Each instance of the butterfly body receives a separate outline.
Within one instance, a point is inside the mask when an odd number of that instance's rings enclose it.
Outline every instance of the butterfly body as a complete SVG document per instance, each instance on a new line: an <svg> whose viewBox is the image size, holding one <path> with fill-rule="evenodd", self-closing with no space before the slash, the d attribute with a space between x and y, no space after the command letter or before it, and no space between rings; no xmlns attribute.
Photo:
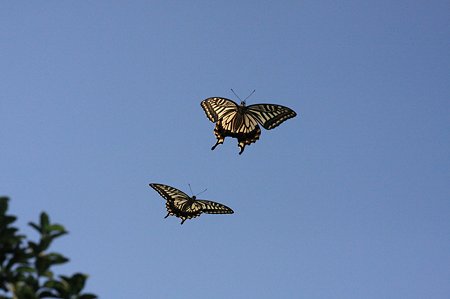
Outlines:
<svg viewBox="0 0 450 299"><path fill-rule="evenodd" d="M151 183L150 186L164 198L166 199L166 207L168 214L164 217L175 216L182 219L181 225L188 219L194 218L199 216L203 213L212 214L231 214L235 212L232 209L222 204L207 200L197 199L195 195L191 197L176 188L162 184Z"/></svg>
<svg viewBox="0 0 450 299"><path fill-rule="evenodd" d="M261 131L259 124L268 130L275 128L287 119L295 117L296 113L291 109L280 105L270 104L256 104L247 106L243 100L240 105L229 99L217 97L208 98L201 102L201 105L209 119L216 124L214 131L217 141L211 150L214 150L218 145L223 143L226 137L238 138L239 154L242 154L246 146L256 142L260 137Z"/></svg>

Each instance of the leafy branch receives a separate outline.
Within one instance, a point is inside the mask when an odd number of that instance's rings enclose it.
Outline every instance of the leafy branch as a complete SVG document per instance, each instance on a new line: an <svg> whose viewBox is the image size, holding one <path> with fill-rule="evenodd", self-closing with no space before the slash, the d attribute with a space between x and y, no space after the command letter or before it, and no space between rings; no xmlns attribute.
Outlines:
<svg viewBox="0 0 450 299"><path fill-rule="evenodd" d="M52 224L48 215L44 212L41 213L38 224L31 222L28 224L39 233L39 241L35 242L27 239L25 235L19 234L19 229L12 225L16 221L17 217L6 214L9 200L7 197L0 197L0 299L27 299L50 298L73 299L94 299L98 296L88 293L81 293L84 287L88 276L86 274L76 273L71 276L60 275L56 277L52 269L53 266L67 263L70 259L59 253L49 251L50 246L54 240L68 233L63 226L59 224Z"/></svg>

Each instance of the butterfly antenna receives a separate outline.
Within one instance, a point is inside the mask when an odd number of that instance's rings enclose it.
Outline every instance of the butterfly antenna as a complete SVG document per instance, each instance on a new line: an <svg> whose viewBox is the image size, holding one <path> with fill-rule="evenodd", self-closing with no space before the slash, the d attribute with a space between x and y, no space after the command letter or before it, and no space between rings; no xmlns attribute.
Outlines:
<svg viewBox="0 0 450 299"><path fill-rule="evenodd" d="M204 190L194 196L197 196L207 191L207 189ZM189 188L191 192L191 194L195 194L193 192L190 184L188 184Z"/></svg>
<svg viewBox="0 0 450 299"><path fill-rule="evenodd" d="M244 100L244 102L251 96L255 93L256 89L254 89Z"/></svg>
<svg viewBox="0 0 450 299"><path fill-rule="evenodd" d="M241 101L242 101L240 97L235 93L233 89L231 89L231 90L236 97Z"/></svg>
<svg viewBox="0 0 450 299"><path fill-rule="evenodd" d="M206 189L201 192L195 195L197 196L207 191L207 189Z"/></svg>

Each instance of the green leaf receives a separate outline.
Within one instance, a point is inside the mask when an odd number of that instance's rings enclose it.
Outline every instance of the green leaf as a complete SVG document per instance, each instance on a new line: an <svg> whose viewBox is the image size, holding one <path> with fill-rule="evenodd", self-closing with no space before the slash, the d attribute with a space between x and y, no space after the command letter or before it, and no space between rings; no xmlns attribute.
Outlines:
<svg viewBox="0 0 450 299"><path fill-rule="evenodd" d="M42 212L40 216L40 225L43 233L48 232L48 228L50 223L49 216L44 212Z"/></svg>
<svg viewBox="0 0 450 299"><path fill-rule="evenodd" d="M52 238L47 236L43 236L40 241L39 244L38 248L39 252L43 252L43 251L47 250L50 245L52 241Z"/></svg>
<svg viewBox="0 0 450 299"><path fill-rule="evenodd" d="M71 293L74 294L79 294L82 290L84 288L86 279L87 279L87 275L86 275L79 273L77 273L68 279L68 281L71 287Z"/></svg>
<svg viewBox="0 0 450 299"><path fill-rule="evenodd" d="M55 280L50 280L45 283L44 286L45 287L49 289L54 290L58 296L58 298L68 298L69 293L68 290L70 286L66 281L62 280L61 281Z"/></svg>
<svg viewBox="0 0 450 299"><path fill-rule="evenodd" d="M47 257L52 265L61 264L65 263L69 261L69 259L58 253L49 253L47 256Z"/></svg>
<svg viewBox="0 0 450 299"><path fill-rule="evenodd" d="M18 230L17 228L11 227L7 227L9 228L2 229L1 232L1 239L9 239L9 241L15 241L21 238L16 238L22 236L17 236L16 233ZM14 243L16 242L12 242L10 243Z"/></svg>
<svg viewBox="0 0 450 299"><path fill-rule="evenodd" d="M50 279L53 279L54 275L52 271L49 270L45 272L40 276L46 277Z"/></svg>
<svg viewBox="0 0 450 299"><path fill-rule="evenodd" d="M27 275L23 280L24 284L25 283L34 290L37 290L39 287L39 283L38 278L32 275Z"/></svg>
<svg viewBox="0 0 450 299"><path fill-rule="evenodd" d="M8 253L9 259L10 260L6 259L6 266L3 262L2 265L5 270L9 271L15 267L24 267L29 266L28 261L30 255L25 252L25 248L24 248L17 246L15 248Z"/></svg>
<svg viewBox="0 0 450 299"><path fill-rule="evenodd" d="M8 204L9 198L7 197L0 197L0 214L5 214L8 208Z"/></svg>
<svg viewBox="0 0 450 299"><path fill-rule="evenodd" d="M56 231L57 232L66 232L65 228L63 228L65 227L59 224L51 224L53 225L49 225L48 228L49 231L52 232Z"/></svg>
<svg viewBox="0 0 450 299"><path fill-rule="evenodd" d="M17 217L8 215L4 215L6 216L1 216L0 219L0 226L6 227L8 225L16 221Z"/></svg>
<svg viewBox="0 0 450 299"><path fill-rule="evenodd" d="M33 273L37 271L32 267L28 266L20 266L16 268L16 270L17 272L22 274L27 273Z"/></svg>
<svg viewBox="0 0 450 299"><path fill-rule="evenodd" d="M30 249L31 248L33 254L37 255L41 252L39 252L39 247L37 243L36 245L36 243L32 241L28 241L28 245Z"/></svg>
<svg viewBox="0 0 450 299"><path fill-rule="evenodd" d="M38 297L41 298L61 298L56 294L54 293L50 290L45 290L41 292L40 291Z"/></svg>
<svg viewBox="0 0 450 299"><path fill-rule="evenodd" d="M51 238L54 239L59 237L68 233L69 232L65 231L63 232L59 232L51 235Z"/></svg>
<svg viewBox="0 0 450 299"><path fill-rule="evenodd" d="M49 268L51 264L51 261L45 256L39 256L36 258L35 265L36 270L37 268L38 275L43 275Z"/></svg>
<svg viewBox="0 0 450 299"><path fill-rule="evenodd" d="M31 286L23 282L17 282L19 283L15 284L15 296L16 294L17 298L24 299L37 299L37 298L33 289Z"/></svg>
<svg viewBox="0 0 450 299"><path fill-rule="evenodd" d="M65 287L65 286L62 282L55 280L49 280L44 283L44 287L51 289L57 290L59 292L64 291Z"/></svg>
<svg viewBox="0 0 450 299"><path fill-rule="evenodd" d="M69 259L58 253L52 253L45 255L46 254L41 254L36 258L35 265L39 275L43 275L49 277L53 274L51 273L47 273L47 272L52 265L62 264L67 262L70 260Z"/></svg>
<svg viewBox="0 0 450 299"><path fill-rule="evenodd" d="M31 226L41 234L42 234L42 230L41 227L36 224L32 222L27 223Z"/></svg>

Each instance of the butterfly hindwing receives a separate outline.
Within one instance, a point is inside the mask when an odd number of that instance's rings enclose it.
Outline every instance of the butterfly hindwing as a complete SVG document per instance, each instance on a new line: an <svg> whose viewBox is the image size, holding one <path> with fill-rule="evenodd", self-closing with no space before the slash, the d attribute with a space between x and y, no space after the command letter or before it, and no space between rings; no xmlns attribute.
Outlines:
<svg viewBox="0 0 450 299"><path fill-rule="evenodd" d="M238 140L238 145L240 149L239 155L244 151L245 146L255 142L260 138L261 131L256 121L252 121L251 124L254 126L245 126L239 127L235 131L231 122L224 122L220 120L216 124L214 131L217 140L216 144L211 148L214 149L218 145L223 143L227 136L239 139ZM251 118L246 116L245 118Z"/></svg>
<svg viewBox="0 0 450 299"><path fill-rule="evenodd" d="M234 212L232 210L224 205L212 201L202 200L197 200L195 196L191 197L176 188L162 184L151 183L150 186L158 192L162 197L166 199L166 208L168 213L165 218L169 216L175 216L182 219L181 225L185 220L197 217L203 213L216 214L229 214Z"/></svg>
<svg viewBox="0 0 450 299"><path fill-rule="evenodd" d="M214 214L233 214L234 212L232 209L222 204L215 202L207 200L196 200L197 204L201 205L201 209L203 213Z"/></svg>

